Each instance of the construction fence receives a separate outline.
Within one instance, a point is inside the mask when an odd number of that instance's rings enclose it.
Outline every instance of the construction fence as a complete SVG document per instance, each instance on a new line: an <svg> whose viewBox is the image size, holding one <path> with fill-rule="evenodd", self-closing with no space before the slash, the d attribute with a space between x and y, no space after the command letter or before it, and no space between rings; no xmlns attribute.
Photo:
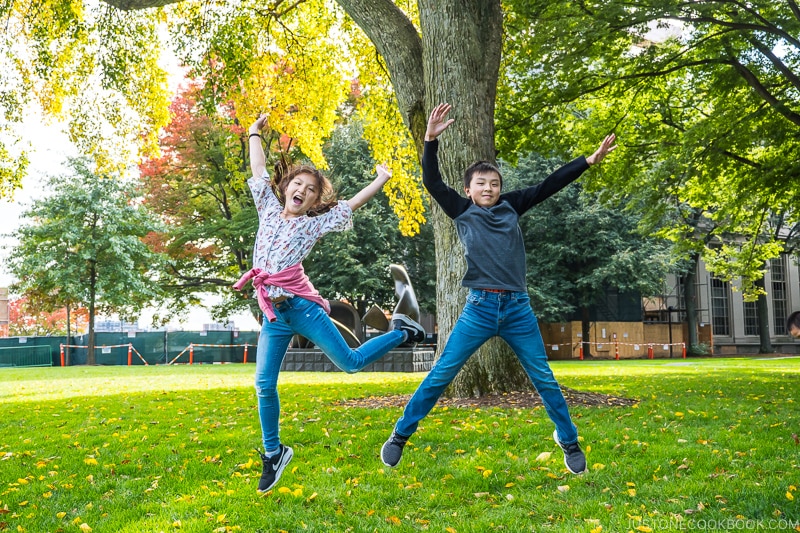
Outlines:
<svg viewBox="0 0 800 533"><path fill-rule="evenodd" d="M588 338L583 339L580 322L554 323L541 323L540 327L548 356L550 360L593 359L628 359L681 358L686 357L686 340L687 334L685 324L677 323L672 324L639 322L602 322L598 321L591 324ZM709 342L712 339L701 336L700 341Z"/></svg>
<svg viewBox="0 0 800 533"><path fill-rule="evenodd" d="M135 365L232 363L255 362L258 331L227 331L100 332L95 335L95 363L99 365ZM580 322L562 323L539 323L548 357L553 360L664 358L686 358L685 325L635 322L592 322L589 339L582 339ZM22 337L0 338L0 366L66 366L87 364L87 335L70 337ZM287 369L316 368L319 364L286 358ZM712 344L710 337L701 336L700 340ZM426 350L435 352L435 343Z"/></svg>
<svg viewBox="0 0 800 533"><path fill-rule="evenodd" d="M163 331L159 332L99 332L95 334L95 363L99 365L145 365L193 363L241 363L247 361L254 362L258 331ZM88 355L88 334L68 338L64 336L40 337L18 337L0 338L0 366L65 366L86 364Z"/></svg>

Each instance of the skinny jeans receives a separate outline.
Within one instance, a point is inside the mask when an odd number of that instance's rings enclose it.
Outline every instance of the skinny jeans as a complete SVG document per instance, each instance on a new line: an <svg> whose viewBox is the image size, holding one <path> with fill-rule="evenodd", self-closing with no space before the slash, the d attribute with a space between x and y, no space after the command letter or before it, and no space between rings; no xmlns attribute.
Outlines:
<svg viewBox="0 0 800 533"><path fill-rule="evenodd" d="M265 316L258 340L255 379L255 385L264 450L269 451L277 449L280 443L279 430L280 403L277 388L278 375L288 347L294 334L298 334L308 339L315 345L339 368L345 372L354 373L383 356L406 340L406 334L400 330L393 330L371 339L355 349L350 348L323 308L314 302L296 296L274 304L276 320L270 323Z"/></svg>
<svg viewBox="0 0 800 533"><path fill-rule="evenodd" d="M507 342L517 356L541 398L547 413L556 426L559 441L563 444L575 443L578 439L577 429L571 420L565 399L549 365L537 319L532 311L527 293L510 291L498 292L471 289L464 308L454 327L446 344L434 366L415 392L395 426L396 433L402 436L410 436L417 430L419 422L430 412L445 389L476 350L492 337L499 336Z"/></svg>

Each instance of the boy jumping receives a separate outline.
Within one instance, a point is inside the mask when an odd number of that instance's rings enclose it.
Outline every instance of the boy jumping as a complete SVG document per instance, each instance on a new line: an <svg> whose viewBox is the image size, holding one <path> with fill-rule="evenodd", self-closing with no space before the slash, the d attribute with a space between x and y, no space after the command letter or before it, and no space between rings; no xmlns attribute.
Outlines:
<svg viewBox="0 0 800 533"><path fill-rule="evenodd" d="M405 444L471 355L490 338L498 335L509 344L541 397L547 413L556 426L553 437L563 450L566 468L575 475L586 471L585 457L578 443L577 429L571 420L563 394L549 366L537 320L530 306L525 276L525 250L521 231L518 224L519 217L536 204L543 201L575 180L591 165L598 163L616 147L612 133L590 157L580 157L558 169L541 183L528 188L501 194L502 178L497 166L482 160L468 167L464 176L465 198L444 183L439 170L437 137L454 122L446 117L452 106L444 103L436 106L431 113L427 126L422 164L424 185L433 198L454 222L464 248L467 268L461 284L469 289L466 303L437 362L407 404L391 435L381 448L381 461L392 468L400 462Z"/></svg>

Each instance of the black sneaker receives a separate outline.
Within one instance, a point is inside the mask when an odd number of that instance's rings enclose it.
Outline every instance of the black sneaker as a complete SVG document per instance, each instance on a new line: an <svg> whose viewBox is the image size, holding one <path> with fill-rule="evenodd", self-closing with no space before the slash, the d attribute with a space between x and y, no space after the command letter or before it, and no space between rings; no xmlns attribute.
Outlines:
<svg viewBox="0 0 800 533"><path fill-rule="evenodd" d="M281 444L279 452L271 457L267 457L264 453L259 452L263 463L263 468L257 491L259 492L265 492L271 489L279 480L285 468L292 458L293 454L292 448Z"/></svg>
<svg viewBox="0 0 800 533"><path fill-rule="evenodd" d="M404 331L407 336L406 342L419 343L425 339L425 330L421 325L406 315L402 314L394 314L392 317L392 329Z"/></svg>
<svg viewBox="0 0 800 533"><path fill-rule="evenodd" d="M557 435L557 430L554 430L553 437L555 441L562 449L564 453L564 463L569 471L574 474L581 474L586 471L586 461L585 456L580 447L577 441L574 443L565 445L560 442Z"/></svg>
<svg viewBox="0 0 800 533"><path fill-rule="evenodd" d="M403 449L407 442L409 437L400 435L393 431L390 437L382 446L380 456L383 464L389 467L395 467L400 461L402 457Z"/></svg>

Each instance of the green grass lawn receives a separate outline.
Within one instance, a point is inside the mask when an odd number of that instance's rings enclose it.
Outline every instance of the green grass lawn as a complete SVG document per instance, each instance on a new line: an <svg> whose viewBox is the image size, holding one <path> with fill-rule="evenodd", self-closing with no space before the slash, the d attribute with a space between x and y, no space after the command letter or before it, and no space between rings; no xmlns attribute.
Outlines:
<svg viewBox="0 0 800 533"><path fill-rule="evenodd" d="M563 386L639 399L633 407L571 408L591 470L580 477L569 474L551 437L553 426L542 409L461 409L438 407L421 423L396 470L383 467L377 453L402 411L398 408L365 409L335 405L338 400L376 395L411 393L423 376L418 374L282 373L282 440L296 452L277 488L265 495L258 495L260 433L252 381L254 365L230 365L0 369L0 531L39 532L103 532L434 531L438 532L525 531L800 531L800 465L798 385L800 358L553 362L552 367Z"/></svg>

